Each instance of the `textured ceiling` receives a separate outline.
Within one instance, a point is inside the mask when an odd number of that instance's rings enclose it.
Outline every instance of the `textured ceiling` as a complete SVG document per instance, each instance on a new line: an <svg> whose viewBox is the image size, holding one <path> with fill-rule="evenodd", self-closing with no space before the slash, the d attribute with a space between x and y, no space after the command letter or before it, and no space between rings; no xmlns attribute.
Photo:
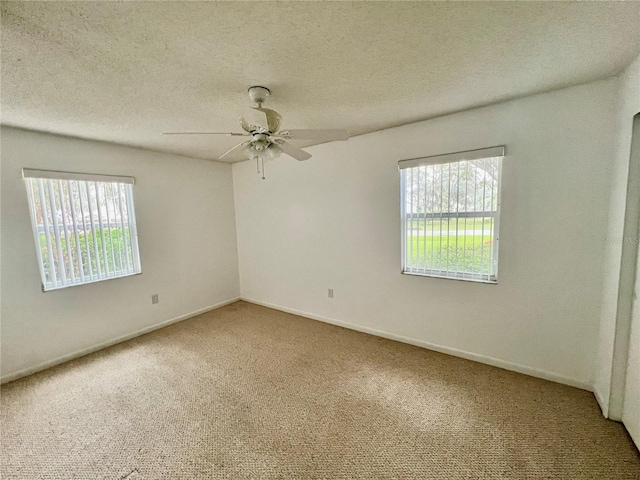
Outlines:
<svg viewBox="0 0 640 480"><path fill-rule="evenodd" d="M640 2L499 2L493 3L363 2L2 2L2 47L1 119L3 124L137 146L214 160L238 141L228 137L162 137L164 131L240 131L237 118L249 104L245 89L254 84L269 86L273 96L266 105L282 113L284 128L341 128L359 134L511 98L616 75L640 52Z"/></svg>

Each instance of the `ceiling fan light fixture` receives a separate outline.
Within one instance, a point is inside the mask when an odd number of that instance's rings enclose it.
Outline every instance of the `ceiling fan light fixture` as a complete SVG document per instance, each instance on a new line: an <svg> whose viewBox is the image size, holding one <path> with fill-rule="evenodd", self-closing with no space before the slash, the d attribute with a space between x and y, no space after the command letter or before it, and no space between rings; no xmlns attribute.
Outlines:
<svg viewBox="0 0 640 480"><path fill-rule="evenodd" d="M268 146L266 152L270 159L274 159L279 157L282 152L282 148L281 150L276 144L273 143Z"/></svg>

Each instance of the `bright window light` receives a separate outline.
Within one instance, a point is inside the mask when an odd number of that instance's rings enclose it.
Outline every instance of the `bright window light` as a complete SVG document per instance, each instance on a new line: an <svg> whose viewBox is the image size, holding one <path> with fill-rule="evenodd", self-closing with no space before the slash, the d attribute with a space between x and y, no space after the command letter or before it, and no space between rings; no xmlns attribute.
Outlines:
<svg viewBox="0 0 640 480"><path fill-rule="evenodd" d="M125 177L23 169L23 174L27 191L34 237L43 291L51 290L137 274L141 273L133 195L133 177Z"/></svg>
<svg viewBox="0 0 640 480"><path fill-rule="evenodd" d="M501 170L504 146L478 150L407 160L399 162L401 182L402 256L402 272L408 274L450 278L491 283L497 283Z"/></svg>

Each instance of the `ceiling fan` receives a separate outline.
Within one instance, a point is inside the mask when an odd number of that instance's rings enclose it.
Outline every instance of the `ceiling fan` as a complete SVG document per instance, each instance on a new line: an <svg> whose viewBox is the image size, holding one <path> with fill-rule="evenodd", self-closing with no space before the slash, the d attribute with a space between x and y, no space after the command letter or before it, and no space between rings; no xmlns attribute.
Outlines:
<svg viewBox="0 0 640 480"><path fill-rule="evenodd" d="M240 117L240 124L245 133L209 132L169 132L162 135L218 135L251 137L249 139L240 143L219 157L219 160L226 159L256 159L258 163L258 173L261 173L264 180L264 158L275 158L284 153L300 161L309 159L312 155L287 141L290 140L303 140L312 141L316 144L334 141L344 141L349 139L349 133L344 130L335 129L315 130L299 130L281 129L282 116L275 111L262 106L271 93L268 88L260 86L253 86L248 89L249 98L259 106L250 108L264 114L266 123L262 125L248 123L244 118Z"/></svg>

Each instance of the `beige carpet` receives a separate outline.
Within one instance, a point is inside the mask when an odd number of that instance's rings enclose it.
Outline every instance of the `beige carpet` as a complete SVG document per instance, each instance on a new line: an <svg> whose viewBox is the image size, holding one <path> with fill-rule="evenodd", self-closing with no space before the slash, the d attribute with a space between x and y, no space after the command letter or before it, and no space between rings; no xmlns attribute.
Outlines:
<svg viewBox="0 0 640 480"><path fill-rule="evenodd" d="M2 391L2 479L287 479L380 479L640 479L640 456L621 425L603 418L591 393L240 302L1 387Z"/></svg>

